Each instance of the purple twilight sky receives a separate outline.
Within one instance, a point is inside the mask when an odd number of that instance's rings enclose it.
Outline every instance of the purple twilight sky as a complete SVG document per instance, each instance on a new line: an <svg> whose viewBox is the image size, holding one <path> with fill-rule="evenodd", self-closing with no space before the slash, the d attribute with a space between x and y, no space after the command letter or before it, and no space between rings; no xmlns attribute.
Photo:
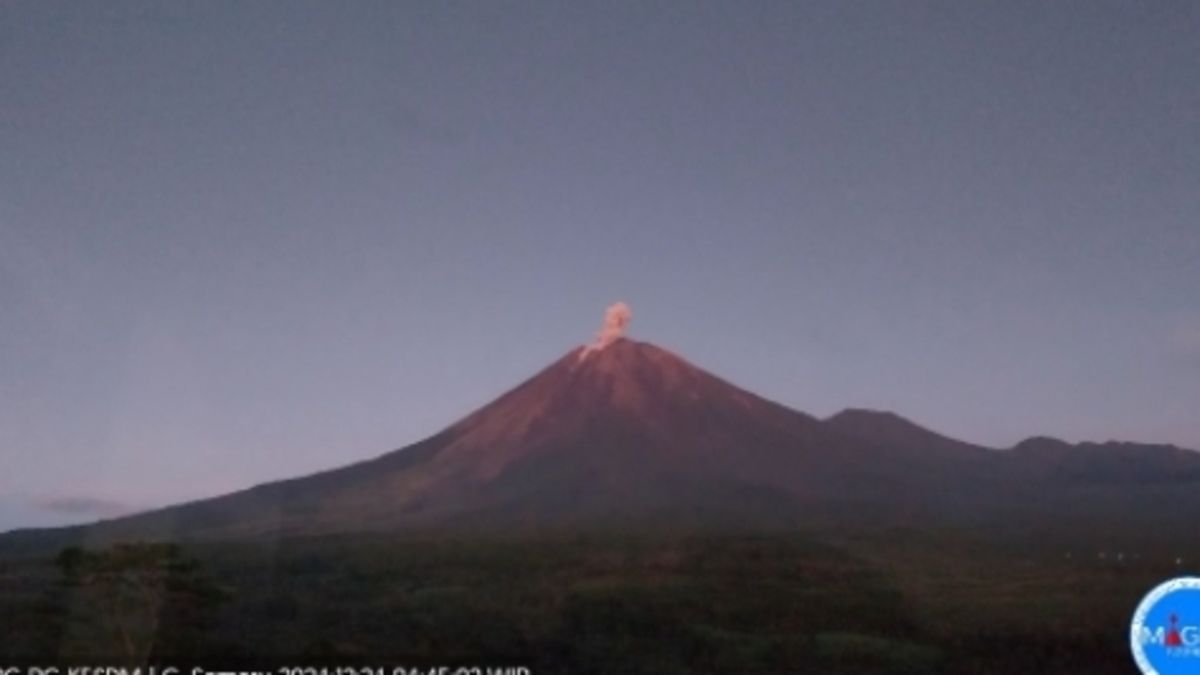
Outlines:
<svg viewBox="0 0 1200 675"><path fill-rule="evenodd" d="M633 308L632 336L659 344L748 389L822 417L848 406L890 409L951 436L1003 447L1031 434L1200 444L1200 3L1190 2L431 2L10 2L0 3L0 528L65 522L222 492L374 456L434 433L592 336L608 303L625 299Z"/></svg>

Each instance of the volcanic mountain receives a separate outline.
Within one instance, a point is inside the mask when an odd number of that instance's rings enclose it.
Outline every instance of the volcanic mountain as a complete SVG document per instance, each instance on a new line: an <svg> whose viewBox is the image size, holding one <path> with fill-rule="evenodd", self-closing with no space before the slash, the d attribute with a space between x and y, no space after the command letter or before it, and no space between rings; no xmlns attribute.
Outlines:
<svg viewBox="0 0 1200 675"><path fill-rule="evenodd" d="M90 539L230 537L498 525L536 527L608 520L687 519L693 522L782 524L849 515L865 519L952 517L1001 512L1040 501L1045 510L1067 505L1086 516L1095 503L1142 505L1147 489L1194 496L1200 486L1200 454L1168 446L1072 445L1051 439L1032 439L1004 452L943 437L890 413L850 409L824 421L749 393L652 344L614 337L596 346L575 348L530 379L432 437L368 461L310 476L262 485L241 492L69 530Z"/></svg>

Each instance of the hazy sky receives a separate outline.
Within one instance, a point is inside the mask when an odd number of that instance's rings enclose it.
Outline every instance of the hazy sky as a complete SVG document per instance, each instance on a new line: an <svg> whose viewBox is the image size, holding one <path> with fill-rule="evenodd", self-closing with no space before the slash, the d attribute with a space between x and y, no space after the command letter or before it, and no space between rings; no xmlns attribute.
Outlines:
<svg viewBox="0 0 1200 675"><path fill-rule="evenodd" d="M1200 2L612 2L196 2L9 2L0 3L0 527L51 523L222 492L377 455L434 433L592 336L608 303L622 298L633 307L632 336L657 343L746 388L822 417L848 406L890 409L947 434L1003 447L1030 435L1200 443Z"/></svg>

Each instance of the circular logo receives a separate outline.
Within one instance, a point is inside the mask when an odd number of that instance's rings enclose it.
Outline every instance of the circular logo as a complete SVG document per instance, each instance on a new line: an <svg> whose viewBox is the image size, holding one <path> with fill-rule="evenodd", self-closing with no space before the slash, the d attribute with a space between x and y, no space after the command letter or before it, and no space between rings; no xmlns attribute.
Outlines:
<svg viewBox="0 0 1200 675"><path fill-rule="evenodd" d="M1140 603L1132 620L1130 638L1133 655L1141 671L1146 675L1200 674L1200 578L1184 577L1165 582L1153 589Z"/></svg>

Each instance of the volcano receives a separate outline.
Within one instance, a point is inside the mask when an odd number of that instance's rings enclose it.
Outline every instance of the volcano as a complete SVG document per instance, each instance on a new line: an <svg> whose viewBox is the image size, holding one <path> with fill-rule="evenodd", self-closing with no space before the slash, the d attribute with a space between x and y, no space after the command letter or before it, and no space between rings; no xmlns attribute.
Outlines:
<svg viewBox="0 0 1200 675"><path fill-rule="evenodd" d="M605 521L791 524L829 517L874 520L955 517L1037 508L1087 515L1118 503L1127 515L1164 490L1193 502L1200 482L1200 454L1169 446L1072 444L1045 438L1031 439L1010 450L992 449L944 437L891 413L849 409L824 421L745 391L652 344L610 335L596 345L574 349L528 380L430 438L364 462L300 478L257 486L242 492L76 528L90 539L238 537L457 527L548 527Z"/></svg>

